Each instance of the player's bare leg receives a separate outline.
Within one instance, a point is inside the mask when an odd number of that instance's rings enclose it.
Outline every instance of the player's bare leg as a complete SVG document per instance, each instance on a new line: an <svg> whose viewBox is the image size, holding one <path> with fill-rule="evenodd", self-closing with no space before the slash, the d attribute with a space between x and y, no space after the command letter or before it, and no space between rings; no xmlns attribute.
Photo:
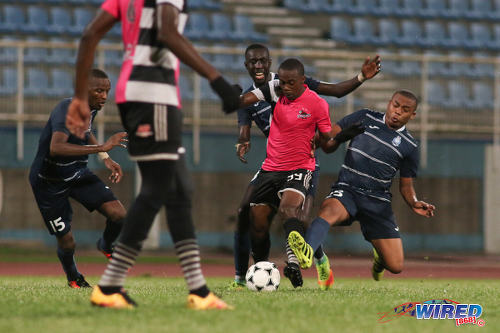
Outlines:
<svg viewBox="0 0 500 333"><path fill-rule="evenodd" d="M264 261L268 261L270 248L270 239L269 230L272 217L274 214L274 209L268 205L261 204L251 206L250 215L250 227L251 233L252 255L254 262Z"/></svg>
<svg viewBox="0 0 500 333"><path fill-rule="evenodd" d="M97 240L97 249L105 255L109 259L111 259L111 255L113 251L113 245L117 238L122 228L126 212L125 208L119 200L115 200L113 201L105 202L97 209L101 214L107 218L106 222L106 226L104 231L102 237Z"/></svg>
<svg viewBox="0 0 500 333"><path fill-rule="evenodd" d="M374 248L374 263L372 269L372 274L374 279L378 281L382 278L383 273L384 269L388 270L392 273L396 274L400 273L403 269L404 257L402 242L400 238L392 238L390 239L380 239L372 240L371 242Z"/></svg>
<svg viewBox="0 0 500 333"><path fill-rule="evenodd" d="M57 235L56 237L58 246L57 249L57 254L59 259L66 274L68 282L68 286L75 289L84 288L88 288L90 286L83 276L78 270L74 258L74 254L76 246L74 238L71 230L65 234L61 236Z"/></svg>

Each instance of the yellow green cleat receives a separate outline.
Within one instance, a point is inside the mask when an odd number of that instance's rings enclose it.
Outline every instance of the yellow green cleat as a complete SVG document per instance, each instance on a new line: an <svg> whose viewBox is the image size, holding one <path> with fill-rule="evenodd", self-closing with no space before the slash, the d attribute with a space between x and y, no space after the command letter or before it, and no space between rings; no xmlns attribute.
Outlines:
<svg viewBox="0 0 500 333"><path fill-rule="evenodd" d="M328 257L325 254L322 259L318 260L316 260L316 267L318 279L318 286L319 284L321 290L328 290L332 287L334 283L334 279L333 272L330 266Z"/></svg>
<svg viewBox="0 0 500 333"><path fill-rule="evenodd" d="M293 252L297 258L302 269L306 269L312 267L313 257L313 250L312 248L297 231L292 231L288 236L288 243Z"/></svg>
<svg viewBox="0 0 500 333"><path fill-rule="evenodd" d="M380 281L382 278L384 274L385 269L382 263L378 253L374 247L373 250L373 257L374 255L372 270L372 276L375 281Z"/></svg>

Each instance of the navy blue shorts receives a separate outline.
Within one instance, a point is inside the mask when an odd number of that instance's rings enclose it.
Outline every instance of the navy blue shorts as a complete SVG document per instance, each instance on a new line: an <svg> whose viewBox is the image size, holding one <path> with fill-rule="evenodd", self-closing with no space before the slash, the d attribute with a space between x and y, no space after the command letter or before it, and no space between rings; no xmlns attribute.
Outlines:
<svg viewBox="0 0 500 333"><path fill-rule="evenodd" d="M103 183L97 176L88 169L83 169L81 174L78 178L68 182L56 181L51 181L38 178L31 184L35 198L45 223L51 235L62 236L71 230L71 222L73 212L69 200L70 197L82 204L87 210L92 211L98 208L106 202L117 200L110 188Z"/></svg>
<svg viewBox="0 0 500 333"><path fill-rule="evenodd" d="M361 229L365 239L369 241L377 239L400 238L399 228L396 223L390 200L386 201L368 196L358 192L346 186L334 184L326 198L333 198L340 201L350 215L349 225L356 220L360 222ZM343 223L340 225L347 225Z"/></svg>

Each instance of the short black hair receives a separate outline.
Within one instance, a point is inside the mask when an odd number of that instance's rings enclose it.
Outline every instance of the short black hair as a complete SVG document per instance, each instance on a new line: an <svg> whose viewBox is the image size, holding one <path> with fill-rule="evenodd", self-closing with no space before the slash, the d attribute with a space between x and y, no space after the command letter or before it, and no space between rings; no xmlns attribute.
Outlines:
<svg viewBox="0 0 500 333"><path fill-rule="evenodd" d="M97 68L95 68L91 70L90 77L96 78L109 79L108 75L102 70Z"/></svg>
<svg viewBox="0 0 500 333"><path fill-rule="evenodd" d="M245 51L245 57L249 51L256 49L261 49L265 50L268 55L269 55L269 50L265 45L257 43L255 43L248 46Z"/></svg>
<svg viewBox="0 0 500 333"><path fill-rule="evenodd" d="M402 90L398 90L393 94L391 99L396 95L398 94L410 99L414 100L416 105L415 108L415 110L418 106L419 102L419 100L414 93L410 91L405 89L400 89Z"/></svg>
<svg viewBox="0 0 500 333"><path fill-rule="evenodd" d="M297 70L298 74L300 75L304 75L304 67L302 63L297 59L293 58L289 58L285 60L280 64L279 69L288 70Z"/></svg>

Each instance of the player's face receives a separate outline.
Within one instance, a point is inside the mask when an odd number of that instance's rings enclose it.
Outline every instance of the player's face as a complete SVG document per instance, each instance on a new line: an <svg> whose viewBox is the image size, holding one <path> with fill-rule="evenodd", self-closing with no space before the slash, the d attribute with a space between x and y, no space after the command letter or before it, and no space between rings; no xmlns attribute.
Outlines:
<svg viewBox="0 0 500 333"><path fill-rule="evenodd" d="M108 94L111 88L111 85L109 79L103 78L99 78L91 77L89 83L89 96L88 98L90 110L100 110L104 105L108 97Z"/></svg>
<svg viewBox="0 0 500 333"><path fill-rule="evenodd" d="M247 52L245 56L245 66L249 74L253 80L256 86L262 85L270 80L270 67L272 62L267 51L264 49L252 49Z"/></svg>
<svg viewBox="0 0 500 333"><path fill-rule="evenodd" d="M409 120L413 119L416 115L416 102L412 99L404 96L400 94L395 94L388 104L386 113L385 118L386 125L393 129L397 130L406 124Z"/></svg>
<svg viewBox="0 0 500 333"><path fill-rule="evenodd" d="M279 69L278 73L279 79L279 86L282 93L285 96L290 100L294 100L300 96L305 90L304 84L305 80L305 76L299 74L297 70L287 70Z"/></svg>

